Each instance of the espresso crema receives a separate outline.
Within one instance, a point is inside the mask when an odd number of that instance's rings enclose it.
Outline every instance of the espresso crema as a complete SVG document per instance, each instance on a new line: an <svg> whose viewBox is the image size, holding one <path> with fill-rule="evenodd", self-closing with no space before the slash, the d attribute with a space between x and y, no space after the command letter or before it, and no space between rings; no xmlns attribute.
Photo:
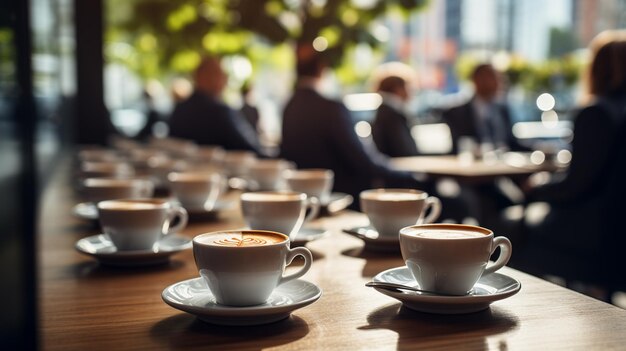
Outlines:
<svg viewBox="0 0 626 351"><path fill-rule="evenodd" d="M387 201L411 201L422 200L428 196L423 193L399 192L365 192L360 195L364 199L370 200Z"/></svg>
<svg viewBox="0 0 626 351"><path fill-rule="evenodd" d="M466 231L446 229L431 229L427 230L423 229L416 229L407 233L408 235L420 238L434 239L447 240L454 240L465 239L480 238L485 237L486 234L480 232Z"/></svg>
<svg viewBox="0 0 626 351"><path fill-rule="evenodd" d="M247 247L271 245L283 242L287 239L282 236L269 233L251 232L233 232L231 233L219 233L207 236L203 236L196 239L197 242L207 245L229 247Z"/></svg>

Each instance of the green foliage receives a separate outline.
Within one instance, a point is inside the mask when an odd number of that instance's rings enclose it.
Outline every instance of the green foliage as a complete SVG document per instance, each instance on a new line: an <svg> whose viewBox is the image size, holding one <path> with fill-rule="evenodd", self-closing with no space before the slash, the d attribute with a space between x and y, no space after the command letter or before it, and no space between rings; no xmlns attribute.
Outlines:
<svg viewBox="0 0 626 351"><path fill-rule="evenodd" d="M569 53L558 58L552 58L542 62L536 62L532 63L517 55L511 55L507 57L507 64L502 71L511 86L520 86L530 92L557 91L563 89L571 89L579 80L584 62L578 57L571 53ZM456 70L459 77L464 80L468 79L474 67L483 61L474 56L470 53L461 56L457 59Z"/></svg>
<svg viewBox="0 0 626 351"><path fill-rule="evenodd" d="M323 52L334 67L341 64L345 53L358 42L375 47L381 44L371 32L372 21L389 12L398 11L406 15L427 5L428 0L374 0L370 1L332 0L321 1L305 0L182 0L178 1L162 0L108 0L107 58L126 65L145 78L157 77L166 73L184 73L194 69L202 55L208 54L231 55L245 55L255 66L256 60L271 61L275 64L290 64L292 68L294 59L285 57L293 54L293 44L298 43L311 43L320 35L328 41L328 49Z"/></svg>

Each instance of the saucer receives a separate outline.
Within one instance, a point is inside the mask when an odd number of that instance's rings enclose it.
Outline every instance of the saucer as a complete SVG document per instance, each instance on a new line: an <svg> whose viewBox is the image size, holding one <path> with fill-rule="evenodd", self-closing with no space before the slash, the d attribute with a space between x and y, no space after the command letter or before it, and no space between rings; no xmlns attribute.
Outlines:
<svg viewBox="0 0 626 351"><path fill-rule="evenodd" d="M333 214L338 212L346 208L351 205L354 199L351 195L344 193L335 192L331 193L327 202L321 204L320 213L323 214Z"/></svg>
<svg viewBox="0 0 626 351"><path fill-rule="evenodd" d="M169 260L170 256L181 251L192 247L191 240L183 236L172 234L167 235L156 245L154 249L123 251L118 251L106 234L100 234L84 238L78 241L75 246L78 251L84 254L89 255L94 257L102 264L113 266L143 266L160 264L165 263Z"/></svg>
<svg viewBox="0 0 626 351"><path fill-rule="evenodd" d="M399 236L381 237L377 231L373 228L369 226L364 227L356 227L347 229L343 229L343 232L349 234L358 238L364 241L365 245L365 249L375 251L400 251L399 240Z"/></svg>
<svg viewBox="0 0 626 351"><path fill-rule="evenodd" d="M444 296L407 291L396 291L379 288L375 288L378 292L400 300L407 308L422 312L440 314L461 314L477 312L488 308L491 303L511 296L517 293L521 288L521 283L516 279L500 273L493 273L482 276L473 288L470 294L462 296ZM373 278L373 281L398 283L399 284L416 287L416 281L407 267L403 266L387 270L380 273Z"/></svg>
<svg viewBox="0 0 626 351"><path fill-rule="evenodd" d="M93 221L98 220L98 212L97 208L94 203L90 202L85 202L77 204L73 207L72 212L76 217L86 220L91 220Z"/></svg>
<svg viewBox="0 0 626 351"><path fill-rule="evenodd" d="M298 279L287 282L278 286L265 304L253 306L241 307L226 306L217 304L213 295L202 278L195 278L173 284L163 290L162 295L163 301L172 307L197 316L201 320L212 324L236 326L256 325L272 323L288 318L292 311L308 305L319 299L322 293L321 289L312 283Z"/></svg>
<svg viewBox="0 0 626 351"><path fill-rule="evenodd" d="M320 238L324 237L329 234L328 230L317 228L307 228L305 227L300 229L296 235L295 239L291 240L292 246L302 246L311 241L320 239Z"/></svg>

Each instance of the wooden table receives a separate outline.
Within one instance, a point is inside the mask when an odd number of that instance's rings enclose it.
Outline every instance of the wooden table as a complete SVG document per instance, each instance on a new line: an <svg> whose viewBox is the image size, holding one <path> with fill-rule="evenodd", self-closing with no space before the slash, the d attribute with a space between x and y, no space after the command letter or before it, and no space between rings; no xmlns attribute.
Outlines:
<svg viewBox="0 0 626 351"><path fill-rule="evenodd" d="M127 350L188 349L249 350L272 349L298 350L419 349L522 350L545 349L623 349L626 344L626 311L508 268L501 271L522 281L522 289L516 296L492 304L490 310L466 315L434 315L415 312L402 307L401 303L364 286L377 272L404 264L398 254L376 254L362 251L362 241L339 231L345 227L368 224L362 213L346 212L317 220L314 224L332 229L330 236L307 244L314 254L313 268L303 278L323 288L323 296L316 303L294 312L289 319L272 324L252 327L227 327L210 325L166 305L161 299L161 291L170 284L198 276L190 250L175 256L169 265L140 269L117 269L102 267L89 257L84 256L73 250L74 243L82 237L97 233L96 229L72 217L70 210L76 202L66 177L69 172L60 172L44 193L39 242L40 322L43 350ZM182 233L190 237L203 232L241 227L242 223L238 210L220 214L219 220L191 224Z"/></svg>
<svg viewBox="0 0 626 351"><path fill-rule="evenodd" d="M404 157L394 158L391 161L392 168L399 170L425 174L426 175L433 178L450 177L465 183L481 183L493 181L496 178L505 176L515 180L519 179L523 179L534 173L541 171L555 171L563 167L551 162L543 162L539 164L533 164L529 159L529 155L524 153L507 153L500 159L495 159L492 161L486 161L479 159L472 162L462 162L457 156L451 155L423 156Z"/></svg>

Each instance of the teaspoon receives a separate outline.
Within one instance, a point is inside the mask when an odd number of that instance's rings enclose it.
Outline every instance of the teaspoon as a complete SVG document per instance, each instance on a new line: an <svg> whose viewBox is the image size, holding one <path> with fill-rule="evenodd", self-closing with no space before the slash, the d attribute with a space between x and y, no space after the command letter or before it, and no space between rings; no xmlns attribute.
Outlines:
<svg viewBox="0 0 626 351"><path fill-rule="evenodd" d="M369 287L380 288L396 291L403 290L418 292L422 293L443 296L461 296L463 295L458 295L442 293L435 292L421 289L405 285L387 282L372 281L365 284L365 286Z"/></svg>

